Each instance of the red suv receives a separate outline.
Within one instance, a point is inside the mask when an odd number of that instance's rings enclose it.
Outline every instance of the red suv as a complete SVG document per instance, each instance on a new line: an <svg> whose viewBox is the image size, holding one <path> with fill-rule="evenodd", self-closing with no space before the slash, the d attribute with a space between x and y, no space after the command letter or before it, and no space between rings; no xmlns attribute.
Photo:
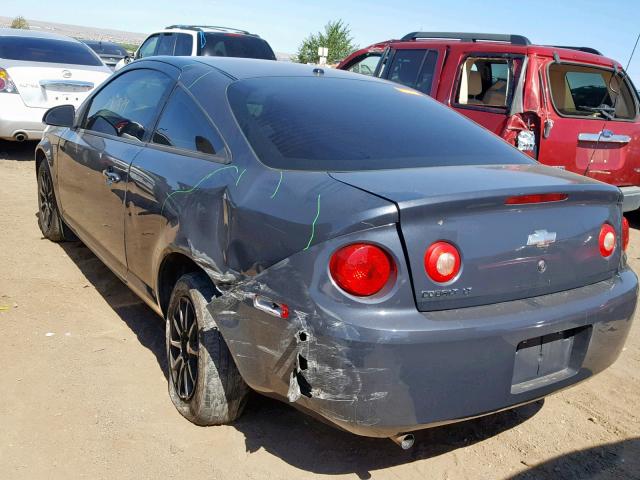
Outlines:
<svg viewBox="0 0 640 480"><path fill-rule="evenodd" d="M354 53L341 62L338 68L394 81L423 92L474 120L542 163L585 175L620 187L624 194L624 212L640 208L640 124L638 116L638 94L620 64L587 47L537 46L523 36L467 33L413 32L402 38L375 44Z"/></svg>

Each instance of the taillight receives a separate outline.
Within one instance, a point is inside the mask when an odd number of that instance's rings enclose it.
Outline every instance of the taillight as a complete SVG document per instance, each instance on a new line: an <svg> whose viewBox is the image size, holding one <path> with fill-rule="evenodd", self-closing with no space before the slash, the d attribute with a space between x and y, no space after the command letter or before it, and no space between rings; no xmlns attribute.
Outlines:
<svg viewBox="0 0 640 480"><path fill-rule="evenodd" d="M622 242L623 250L625 250L626 252L629 242L629 224L627 219L623 215L622 222Z"/></svg>
<svg viewBox="0 0 640 480"><path fill-rule="evenodd" d="M333 279L339 287L348 293L358 296L371 296L383 289L389 282L395 273L395 264L392 258L381 248L371 244L359 243L346 246L336 251L330 259L330 273Z"/></svg>
<svg viewBox="0 0 640 480"><path fill-rule="evenodd" d="M530 204L543 203L564 201L568 198L568 194L558 193L549 193L547 194L539 194L523 195L508 197L505 201L505 205L515 205Z"/></svg>
<svg viewBox="0 0 640 480"><path fill-rule="evenodd" d="M460 255L456 247L449 243L443 241L439 241L431 245L426 251L424 259L424 265L427 275L434 281L440 283L448 282L457 276L460 270L461 264L461 260Z"/></svg>
<svg viewBox="0 0 640 480"><path fill-rule="evenodd" d="M607 223L604 223L601 228L599 235L599 249L601 254L604 258L611 256L615 249L616 241L616 235L613 226Z"/></svg>
<svg viewBox="0 0 640 480"><path fill-rule="evenodd" d="M0 93L18 93L17 89L6 70L1 68L0 69Z"/></svg>

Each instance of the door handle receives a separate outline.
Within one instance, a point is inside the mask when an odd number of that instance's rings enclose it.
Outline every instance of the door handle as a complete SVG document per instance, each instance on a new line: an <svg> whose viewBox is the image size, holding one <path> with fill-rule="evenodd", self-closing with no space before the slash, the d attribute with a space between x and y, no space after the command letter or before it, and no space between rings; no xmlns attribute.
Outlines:
<svg viewBox="0 0 640 480"><path fill-rule="evenodd" d="M625 144L630 143L631 137L627 135L619 135L615 134L609 130L604 130L598 133L579 133L578 138L579 141L590 142L608 143Z"/></svg>
<svg viewBox="0 0 640 480"><path fill-rule="evenodd" d="M117 183L121 181L121 178L119 174L115 172L110 167L102 171L103 174L106 178L106 184L110 186L114 183Z"/></svg>

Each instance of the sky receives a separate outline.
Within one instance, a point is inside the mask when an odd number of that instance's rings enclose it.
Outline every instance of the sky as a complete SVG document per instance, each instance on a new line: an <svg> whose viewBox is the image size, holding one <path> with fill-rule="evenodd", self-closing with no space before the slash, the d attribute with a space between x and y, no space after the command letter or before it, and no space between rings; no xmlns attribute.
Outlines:
<svg viewBox="0 0 640 480"><path fill-rule="evenodd" d="M328 21L341 19L350 25L355 42L362 47L383 40L400 37L414 30L523 34L536 44L576 45L593 47L626 66L640 29L640 12L638 0L554 0L520 1L468 0L417 0L385 1L343 0L245 0L111 0L107 2L80 0L2 0L0 15L12 17L20 15L30 19L147 33L171 24L212 24L245 29L264 37L277 52L295 53L300 43L307 35L321 30ZM640 86L640 46L628 70L636 86ZM86 6L93 3L92 10Z"/></svg>

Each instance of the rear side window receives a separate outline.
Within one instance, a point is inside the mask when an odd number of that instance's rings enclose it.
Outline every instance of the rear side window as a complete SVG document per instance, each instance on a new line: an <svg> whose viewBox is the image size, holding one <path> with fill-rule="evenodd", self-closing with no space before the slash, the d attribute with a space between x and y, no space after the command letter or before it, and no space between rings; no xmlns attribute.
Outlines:
<svg viewBox="0 0 640 480"><path fill-rule="evenodd" d="M174 55L179 56L191 56L193 49L193 37L188 34L176 34L176 41Z"/></svg>
<svg viewBox="0 0 640 480"><path fill-rule="evenodd" d="M201 50L201 55L206 56L220 56L250 58L273 60L277 59L272 49L266 41L258 37L250 35L227 33L200 33Z"/></svg>
<svg viewBox="0 0 640 480"><path fill-rule="evenodd" d="M155 55L166 55L173 56L176 40L176 36L173 34L161 34L159 42Z"/></svg>
<svg viewBox="0 0 640 480"><path fill-rule="evenodd" d="M10 60L78 65L95 66L103 66L102 62L90 48L83 43L53 39L43 38L12 36L0 37L0 58Z"/></svg>
<svg viewBox="0 0 640 480"><path fill-rule="evenodd" d="M390 80L421 91L426 94L430 94L437 57L437 52L432 50L406 49L408 50L397 50L389 67L386 77Z"/></svg>
<svg viewBox="0 0 640 480"><path fill-rule="evenodd" d="M97 132L129 139L142 141L157 115L158 106L163 96L173 82L169 77L157 71L145 69L128 71L117 77L109 83L93 97L85 119L82 125L84 129Z"/></svg>
<svg viewBox="0 0 640 480"><path fill-rule="evenodd" d="M457 91L455 102L458 106L472 106L478 108L486 107L507 110L510 106L515 86L516 74L522 63L521 58L468 57L463 63L460 71Z"/></svg>
<svg viewBox="0 0 640 480"><path fill-rule="evenodd" d="M620 75L614 75L614 71L586 66L553 63L549 67L548 78L554 106L560 115L600 118L634 119L636 115L636 106L633 93L628 84Z"/></svg>
<svg viewBox="0 0 640 480"><path fill-rule="evenodd" d="M205 114L189 95L181 88L177 88L173 93L164 110L152 139L153 143L189 151L212 155L221 154L224 150L224 144L220 136Z"/></svg>
<svg viewBox="0 0 640 480"><path fill-rule="evenodd" d="M284 169L341 171L486 164L525 164L534 162L486 130L427 96L406 87L377 81L320 77L302 77L274 78L265 77L237 81L229 86L227 93L232 110L243 132L261 161L270 167Z"/></svg>

